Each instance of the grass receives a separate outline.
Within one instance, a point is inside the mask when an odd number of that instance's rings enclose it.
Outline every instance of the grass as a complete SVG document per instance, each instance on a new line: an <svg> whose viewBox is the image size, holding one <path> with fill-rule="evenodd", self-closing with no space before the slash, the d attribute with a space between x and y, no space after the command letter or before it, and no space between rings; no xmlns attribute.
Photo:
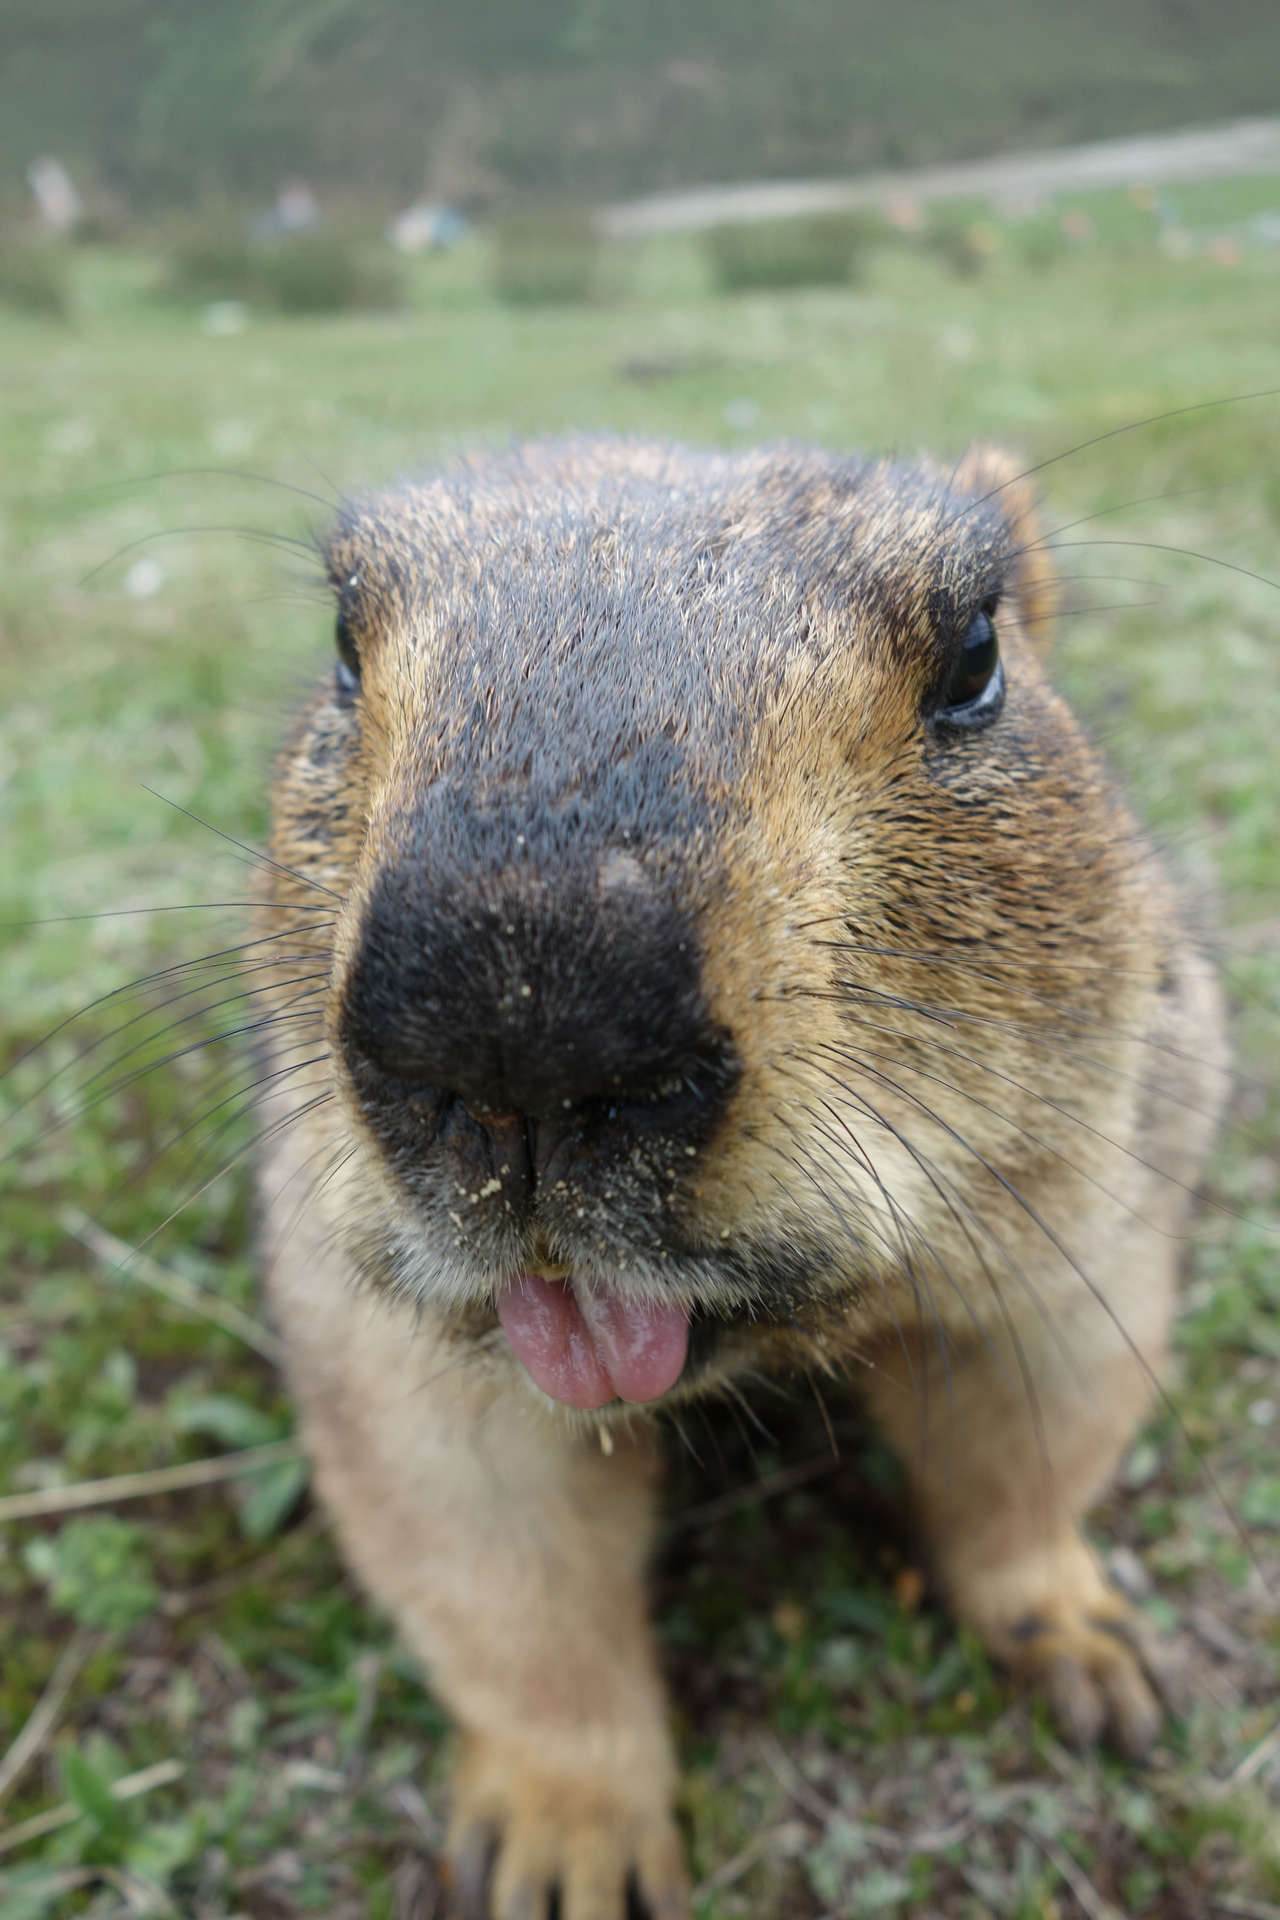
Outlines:
<svg viewBox="0 0 1280 1920"><path fill-rule="evenodd" d="M253 235L242 209L214 206L169 219L160 238L167 263L161 289L173 298L211 302L236 301L293 316L393 310L402 303L404 277L400 258L386 247L377 221L329 220L312 229L269 237Z"/></svg>
<svg viewBox="0 0 1280 1920"><path fill-rule="evenodd" d="M788 219L775 219L717 226L704 237L712 281L720 291L732 293L750 290L846 285L859 275L863 253L881 236L881 225L875 218L847 212Z"/></svg>
<svg viewBox="0 0 1280 1920"><path fill-rule="evenodd" d="M69 318L71 296L68 250L64 243L34 240L0 230L0 306L55 320Z"/></svg>
<svg viewBox="0 0 1280 1920"><path fill-rule="evenodd" d="M1279 385L1280 254L1247 247L1238 267L1164 257L1118 196L1088 200L1098 239L1030 269L1007 232L976 278L958 278L925 249L878 249L859 287L712 295L697 247L666 242L615 266L607 303L514 313L491 297L483 245L418 264L403 313L290 321L265 314L228 338L151 296L155 262L119 251L77 256L72 327L0 310L0 348L10 375L0 499L0 1006L0 1488L24 1496L279 1442L291 1429L281 1377L224 1311L258 1314L237 1091L248 1076L236 1037L145 1070L183 1044L162 1027L229 994L216 964L197 976L162 971L238 941L245 857L190 816L248 843L260 836L272 745L298 689L328 661L330 616L305 544L337 491L520 432L602 427L728 443L796 436L835 446L958 449L977 436L1014 444L1037 464L1078 610L1060 625L1058 668L1183 871L1201 923L1217 929L1235 1005L1240 1088L1188 1264L1175 1399L1136 1443L1095 1527L1147 1567L1150 1612L1185 1636L1194 1700L1144 1771L1070 1754L921 1592L893 1462L853 1426L836 1462L800 1411L751 1457L732 1435L708 1478L678 1466L656 1598L687 1776L682 1809L704 1919L815 1920L818 1915L1199 1916L1280 1914L1280 1469L1280 1185L1280 891L1276 855L1280 595L1275 588L1277 398L1170 412ZM0 1526L0 1757L35 1715L27 1764L0 1784L0 1904L8 1920L63 1913L384 1917L434 1914L448 1734L410 1662L348 1582L296 1464L276 1450L268 1474ZM1226 230L1257 207L1257 188L1199 189L1193 226ZM109 1235L145 1249L161 1271L121 1270ZM232 1004L207 1014L205 1028L243 1024Z"/></svg>
<svg viewBox="0 0 1280 1920"><path fill-rule="evenodd" d="M495 224L491 232L491 282L495 299L512 307L559 306L589 301L595 292L599 263L600 241L590 214L586 211L530 209L523 213L511 213Z"/></svg>

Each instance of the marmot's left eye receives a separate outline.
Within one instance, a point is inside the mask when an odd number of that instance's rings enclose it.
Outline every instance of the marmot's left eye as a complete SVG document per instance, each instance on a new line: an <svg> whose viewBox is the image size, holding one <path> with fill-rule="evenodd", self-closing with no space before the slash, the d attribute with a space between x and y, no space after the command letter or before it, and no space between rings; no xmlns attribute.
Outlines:
<svg viewBox="0 0 1280 1920"><path fill-rule="evenodd" d="M343 629L339 622L338 635L338 656L335 672L335 687L340 700L348 703L354 700L360 689L359 661L353 646L343 644Z"/></svg>
<svg viewBox="0 0 1280 1920"><path fill-rule="evenodd" d="M358 575L353 575L346 581L339 603L335 627L335 640L338 657L336 671L336 687L340 700L347 702L353 701L360 687L360 661L345 596L358 585Z"/></svg>
<svg viewBox="0 0 1280 1920"><path fill-rule="evenodd" d="M964 725L993 718L1003 698L1004 683L994 619L995 602L987 602L970 623L942 690L936 717L944 722Z"/></svg>

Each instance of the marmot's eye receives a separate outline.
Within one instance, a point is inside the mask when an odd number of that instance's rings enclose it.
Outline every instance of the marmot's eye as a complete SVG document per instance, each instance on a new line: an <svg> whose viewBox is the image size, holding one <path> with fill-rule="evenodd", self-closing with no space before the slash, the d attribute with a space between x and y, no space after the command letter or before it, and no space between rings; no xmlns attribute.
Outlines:
<svg viewBox="0 0 1280 1920"><path fill-rule="evenodd" d="M994 623L995 601L987 601L972 619L942 689L935 717L947 724L967 725L993 720L1003 701L1004 681Z"/></svg>
<svg viewBox="0 0 1280 1920"><path fill-rule="evenodd" d="M348 702L354 699L360 688L360 679L357 661L353 651L343 649L340 642L339 656L335 670L335 686L340 701Z"/></svg>
<svg viewBox="0 0 1280 1920"><path fill-rule="evenodd" d="M338 655L336 670L336 688L340 700L348 701L354 698L360 686L360 666L358 653L347 610L340 600L335 629L335 638ZM358 576L354 575L346 582L346 590L358 585Z"/></svg>

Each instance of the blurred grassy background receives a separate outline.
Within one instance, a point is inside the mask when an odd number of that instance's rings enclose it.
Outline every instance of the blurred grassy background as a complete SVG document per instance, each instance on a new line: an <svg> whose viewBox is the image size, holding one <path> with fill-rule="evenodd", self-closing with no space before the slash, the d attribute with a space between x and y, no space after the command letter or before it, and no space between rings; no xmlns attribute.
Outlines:
<svg viewBox="0 0 1280 1920"><path fill-rule="evenodd" d="M222 0L180 10L154 0L7 0L0 18L0 179L51 150L130 207L180 205L209 192L258 195L273 177L305 176L320 189L395 200L416 195L492 204L526 193L595 200L704 181L846 173L1275 112L1280 19L1262 0L1219 0L1213 10L1152 0L1078 0L1069 8L1029 8L1011 0L914 0L891 8L873 0L648 0L472 0L465 6L416 0Z"/></svg>
<svg viewBox="0 0 1280 1920"><path fill-rule="evenodd" d="M1161 1413L1135 1448L1099 1531L1142 1552L1156 1619L1191 1621L1196 1702L1144 1773L1070 1756L920 1595L890 1462L864 1437L786 1482L781 1437L727 1468L728 1498L709 1515L687 1494L660 1581L660 1619L676 1684L700 1916L935 1915L1275 1915L1280 1912L1280 1780L1274 1738L1280 1647L1275 1611L1230 1516L1249 1526L1254 1557L1280 1578L1277 1093L1280 1082L1277 563L1276 397L1185 411L1280 385L1280 252L1251 224L1280 198L1272 180L1179 189L1175 211L1142 194L1077 197L1018 220L975 205L914 231L824 230L797 270L797 235L668 240L610 252L561 215L534 245L499 228L358 286L343 248L373 254L368 230L280 271L323 294L282 296L262 255L217 260L213 216L195 213L124 243L40 254L51 294L0 294L6 396L0 490L0 958L0 1484L21 1493L277 1440L290 1426L279 1375L235 1334L123 1277L94 1222L136 1244L187 1203L149 1249L180 1282L255 1311L244 1168L204 1185L249 1136L235 1093L248 1077L236 1039L130 1078L201 1031L245 1024L235 1004L164 1037L190 984L211 1004L232 994L218 966L121 993L38 1046L57 1022L135 979L242 939L236 907L136 913L243 898L243 857L183 811L250 843L261 834L273 743L300 688L329 667L331 619L309 544L341 493L516 434L607 428L732 445L797 436L833 447L955 453L975 437L1011 444L1037 465L1071 589L1057 669L1171 848L1234 985L1242 1079L1207 1214L1192 1249L1176 1421ZM56 1913L423 1917L435 1913L444 1727L403 1656L360 1604L286 1462L246 1497L217 1488L120 1505L100 1516L0 1526L0 1754L71 1647L70 1691L35 1761L0 1799L0 1906L8 1920ZM121 1801L112 1784L156 1766L149 1790ZM850 1531L855 1509L889 1528Z"/></svg>

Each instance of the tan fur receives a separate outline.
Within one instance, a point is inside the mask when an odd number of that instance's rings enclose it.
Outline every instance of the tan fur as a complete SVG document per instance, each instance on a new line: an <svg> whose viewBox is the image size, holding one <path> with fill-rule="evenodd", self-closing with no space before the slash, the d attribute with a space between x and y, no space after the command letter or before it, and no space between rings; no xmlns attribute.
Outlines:
<svg viewBox="0 0 1280 1920"><path fill-rule="evenodd" d="M563 1920L622 1920L628 1874L661 1920L690 1912L669 1806L674 1774L643 1598L657 1468L654 1417L632 1409L573 1416L538 1393L491 1326L494 1285L477 1251L488 1198L459 1194L448 1244L427 1227L371 1126L339 1050L339 1022L372 889L401 860L418 798L458 767L462 676L487 727L475 777L509 800L503 743L521 721L519 686L582 643L556 624L556 567L593 567L635 630L684 617L684 597L723 595L703 679L663 720L707 799L708 839L680 849L680 887L701 941L701 983L713 1022L734 1035L742 1075L708 1146L671 1166L670 1213L707 1248L752 1235L836 1250L789 1323L752 1316L671 1265L672 1290L729 1321L712 1366L672 1400L762 1368L856 1382L911 1472L925 1535L955 1608L1001 1660L1042 1683L1069 1731L1142 1749L1158 1725L1159 1654L1102 1578L1077 1529L1146 1406L1164 1358L1178 1240L1220 1103L1221 1017L1213 980L1179 928L1176 901L1042 667L1055 588L1027 489L1004 456L981 452L922 491L888 466L850 475L820 455L716 458L606 442L547 449L357 506L334 535L329 559L364 675L357 722L337 714L327 684L302 716L279 763L264 934L279 940L278 1010L316 966L327 979L274 1039L262 1179L270 1287L318 1477L354 1568L395 1617L463 1730L452 1831L459 1907L470 1916L543 1916L554 1885ZM922 719L940 594L980 578L987 520L1004 555L998 624L1009 710L983 739L939 747ZM583 1189L579 1212L535 1231L523 1261L552 1276L589 1267L611 1285L651 1297L664 1280L651 1249L616 1251L605 1194ZM692 588L664 552L635 607L637 521L617 491L639 484L687 502ZM532 586L502 642L503 679L468 647L467 604L480 624L497 559L525 542ZM601 888L669 884L673 854L656 845L616 848L601 867ZM759 646L748 685L734 654L735 555L751 553ZM850 594L823 583L855 550L862 570ZM732 779L716 760L726 723L735 755Z"/></svg>

